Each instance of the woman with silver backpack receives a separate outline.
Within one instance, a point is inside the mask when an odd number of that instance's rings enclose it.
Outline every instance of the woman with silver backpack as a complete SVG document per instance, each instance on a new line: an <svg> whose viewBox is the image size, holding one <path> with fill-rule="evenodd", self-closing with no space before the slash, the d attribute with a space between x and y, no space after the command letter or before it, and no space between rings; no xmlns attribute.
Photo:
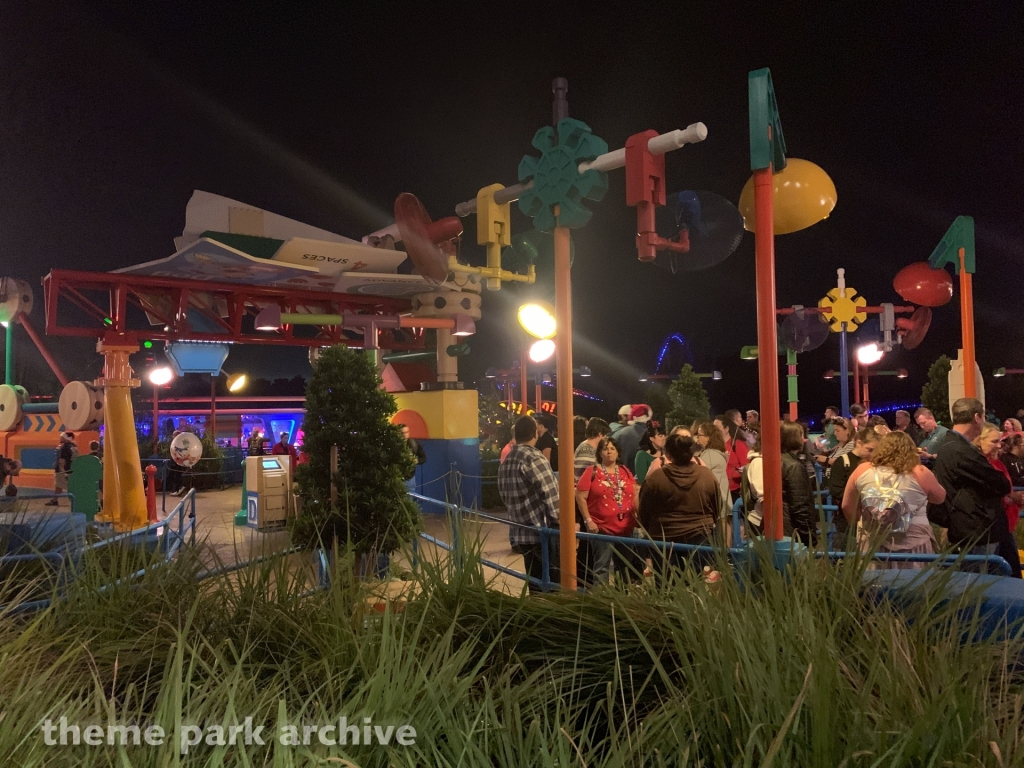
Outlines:
<svg viewBox="0 0 1024 768"><path fill-rule="evenodd" d="M869 462L862 462L849 477L842 502L842 511L852 527L856 527L858 545L862 551L896 552L918 554L934 554L935 540L927 515L927 503L939 504L945 500L946 492L929 469L920 464L920 460L913 440L905 432L893 431L882 437ZM922 568L924 563L891 562L889 568Z"/></svg>

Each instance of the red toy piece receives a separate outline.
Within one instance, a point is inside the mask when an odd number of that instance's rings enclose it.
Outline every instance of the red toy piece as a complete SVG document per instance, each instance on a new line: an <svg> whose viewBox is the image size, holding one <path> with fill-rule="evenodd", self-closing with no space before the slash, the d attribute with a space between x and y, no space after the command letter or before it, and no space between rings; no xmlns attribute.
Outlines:
<svg viewBox="0 0 1024 768"><path fill-rule="evenodd" d="M637 206L637 236L636 240L639 260L649 262L654 260L658 250L670 250L681 253L687 253L690 247L688 230L681 230L678 242L659 237L656 231L655 222L656 207L666 205L664 155L653 155L648 148L648 142L659 134L653 129L629 137L625 146L626 205Z"/></svg>
<svg viewBox="0 0 1024 768"><path fill-rule="evenodd" d="M412 193L402 193L395 199L394 210L396 222L406 250L418 273L430 280L442 283L448 276L448 262L438 245L461 235L463 231L461 220L456 217L449 217L433 222L420 200Z"/></svg>
<svg viewBox="0 0 1024 768"><path fill-rule="evenodd" d="M945 269L934 269L926 262L916 262L905 267L896 275L893 281L894 290L905 300L925 307L937 307L945 305L951 300L953 292L952 278Z"/></svg>

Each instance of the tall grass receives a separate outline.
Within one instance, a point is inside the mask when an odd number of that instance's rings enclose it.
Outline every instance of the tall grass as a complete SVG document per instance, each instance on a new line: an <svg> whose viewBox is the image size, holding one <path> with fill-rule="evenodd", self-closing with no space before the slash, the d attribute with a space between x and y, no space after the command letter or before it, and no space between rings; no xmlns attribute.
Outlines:
<svg viewBox="0 0 1024 768"><path fill-rule="evenodd" d="M34 615L0 617L0 765L114 765L603 766L720 766L1023 765L1021 633L969 643L980 627L967 609L977 595L946 602L936 587L897 604L863 588L863 563L800 562L787 576L767 570L709 585L690 572L654 584L597 590L586 596L512 596L490 589L478 566L479 544L469 541L459 569L454 558L435 560L423 556L405 595L382 612L372 609L374 586L354 581L351 558L338 556L329 590L309 592L315 578L307 560L282 557L196 584L200 564L187 554L133 583L97 590L137 566L136 556L86 563L65 599ZM63 716L70 722L159 725L173 738L186 724L264 723L266 746L195 746L182 757L175 743L164 746L45 746L40 723ZM343 714L349 723L412 724L418 735L413 746L281 746L275 738L279 724L334 724Z"/></svg>

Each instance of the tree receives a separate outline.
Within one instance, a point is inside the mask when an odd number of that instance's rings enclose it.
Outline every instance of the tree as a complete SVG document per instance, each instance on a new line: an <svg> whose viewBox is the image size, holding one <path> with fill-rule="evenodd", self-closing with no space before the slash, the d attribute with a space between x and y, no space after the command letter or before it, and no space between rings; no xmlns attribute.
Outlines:
<svg viewBox="0 0 1024 768"><path fill-rule="evenodd" d="M948 376L952 366L951 361L946 355L941 355L930 367L928 373L928 381L922 389L921 398L923 406L931 410L937 421L944 426L952 427L950 412Z"/></svg>
<svg viewBox="0 0 1024 768"><path fill-rule="evenodd" d="M374 364L366 355L339 344L323 351L306 390L303 451L308 452L309 462L298 466L296 475L303 506L292 534L297 546L350 545L358 555L371 552L390 553L417 534L421 526L419 511L406 492L403 481L414 472L414 460L398 427L389 423L397 408L394 398L384 390ZM331 446L337 446L338 469L333 478L337 491L337 502L331 505Z"/></svg>
<svg viewBox="0 0 1024 768"><path fill-rule="evenodd" d="M654 418L660 421L664 424L668 421L669 415L672 409L673 402L669 395L669 387L665 385L662 381L656 381L648 384L643 395L643 402L650 406L654 414Z"/></svg>
<svg viewBox="0 0 1024 768"><path fill-rule="evenodd" d="M710 419L710 404L701 379L694 373L692 367L685 363L679 375L670 385L668 395L673 405L666 418L669 428L678 425L689 427L696 419Z"/></svg>

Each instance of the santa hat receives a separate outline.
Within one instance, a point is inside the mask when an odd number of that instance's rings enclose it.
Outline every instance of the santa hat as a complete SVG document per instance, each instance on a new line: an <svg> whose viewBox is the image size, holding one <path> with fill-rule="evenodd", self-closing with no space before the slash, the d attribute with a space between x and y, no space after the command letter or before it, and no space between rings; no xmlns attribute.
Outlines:
<svg viewBox="0 0 1024 768"><path fill-rule="evenodd" d="M629 424L640 423L646 423L653 417L653 411L647 404L638 404L633 406L629 415L630 417Z"/></svg>

